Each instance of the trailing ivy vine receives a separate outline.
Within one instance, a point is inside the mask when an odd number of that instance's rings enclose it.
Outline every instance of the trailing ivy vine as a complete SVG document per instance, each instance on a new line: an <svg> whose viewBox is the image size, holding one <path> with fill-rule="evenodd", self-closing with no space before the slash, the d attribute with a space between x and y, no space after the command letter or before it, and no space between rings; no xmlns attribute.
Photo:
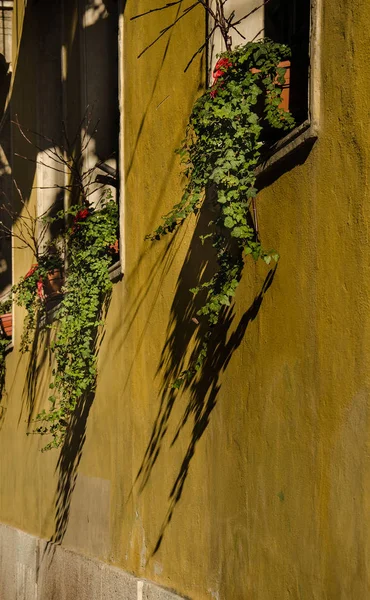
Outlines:
<svg viewBox="0 0 370 600"><path fill-rule="evenodd" d="M44 312L45 306L45 299L44 286L49 274L56 269L61 271L63 267L61 254L54 245L51 252L51 248L42 255L38 257L38 262L32 265L29 270L12 289L14 301L20 306L23 306L26 310L26 316L23 326L23 330L21 342L21 352L28 351L36 327L37 319Z"/></svg>
<svg viewBox="0 0 370 600"><path fill-rule="evenodd" d="M51 346L55 362L52 372L53 380L49 387L52 391L49 398L50 406L48 411L44 410L37 415L36 420L39 424L35 432L43 435L50 434L52 439L43 450L60 446L64 439L68 425L79 400L94 389L97 372L97 361L96 344L99 328L102 324L102 312L104 301L112 287L109 271L117 240L118 208L116 203L109 194L105 194L96 209L87 204L85 209L75 205L67 213L73 219L72 224L67 233L68 265L63 299L58 308L56 322L50 326L55 331L55 338ZM64 218L66 213L61 212L57 218Z"/></svg>
<svg viewBox="0 0 370 600"><path fill-rule="evenodd" d="M87 110L73 141L69 140L64 123L62 127L64 146L52 139L23 128L16 119L15 123L22 137L37 150L41 150L39 138L46 142L49 149L45 151L49 159L58 165L69 175L67 183L60 187L72 205L68 210L62 210L56 213L52 210L40 215L32 213L17 183L13 180L22 207L22 211L15 211L7 204L0 205L0 211L8 217L4 222L0 219L0 233L12 239L16 249L32 251L33 263L28 271L12 289L13 302L26 309L20 350L26 353L35 339L34 334L39 325L52 331L45 349L50 350L52 361L52 380L50 384L49 408L40 412L33 421L37 425L33 433L52 436L43 450L60 447L63 442L77 406L95 389L97 372L97 358L99 331L104 319L106 305L112 285L109 268L117 260L119 241L118 205L107 185L117 187L116 172L102 161L85 168L84 163L85 156L98 124L92 124L92 114ZM0 335L0 383L7 345ZM47 308L51 306L51 299L54 305L51 324L47 324ZM81 140L81 146L76 151L75 140ZM109 173L108 178L96 172ZM11 228L7 224L9 217L13 224ZM100 200L95 201L100 190Z"/></svg>
<svg viewBox="0 0 370 600"><path fill-rule="evenodd" d="M6 355L8 351L11 340L11 336L6 335L4 328L1 325L0 330L0 404L2 399L2 395L4 390L6 370ZM0 314L3 315L12 311L12 303L11 298L7 299L7 300L0 302Z"/></svg>
<svg viewBox="0 0 370 600"><path fill-rule="evenodd" d="M212 243L218 264L212 277L190 290L195 295L204 292L204 302L197 314L206 318L209 328L197 357L173 384L178 387L201 367L207 352L210 329L217 324L225 306L229 306L241 278L244 255L251 255L254 260L262 259L268 264L279 256L273 251L266 251L261 245L252 209L257 192L256 185L256 170L263 150L265 133L274 129L291 129L294 124L293 117L280 107L285 70L278 65L290 56L289 47L267 40L252 42L222 54L215 67L213 85L196 102L191 113L184 140L179 151L185 170L187 181L181 201L163 218L163 222L149 238L156 239L175 229L191 214L196 214L206 200L213 203L216 207L214 219L209 223L209 233L201 237L203 243Z"/></svg>

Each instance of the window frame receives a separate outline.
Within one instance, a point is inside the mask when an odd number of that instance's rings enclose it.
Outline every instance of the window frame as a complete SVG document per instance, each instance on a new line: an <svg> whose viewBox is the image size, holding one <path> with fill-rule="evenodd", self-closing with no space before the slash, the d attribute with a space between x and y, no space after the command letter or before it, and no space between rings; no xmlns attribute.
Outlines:
<svg viewBox="0 0 370 600"><path fill-rule="evenodd" d="M300 147L308 142L313 142L319 137L321 122L321 112L320 108L321 102L321 42L322 0L311 0L310 13L309 52L310 61L309 65L308 84L308 115L307 119L270 147L265 153L264 159L262 163L258 168L258 173L264 172L286 157Z"/></svg>
<svg viewBox="0 0 370 600"><path fill-rule="evenodd" d="M261 163L257 169L257 174L264 172L270 168L300 147L308 142L313 142L318 138L321 124L321 112L320 108L321 102L321 34L322 12L323 0L310 0L309 46L309 68L307 84L308 104L308 115L306 119L287 134L270 146L264 150ZM212 77L213 67L215 60L215 52L213 46L214 41L212 38L208 44L207 71L207 77L208 85L212 86ZM263 7L262 3L259 7ZM209 26L209 18L207 21Z"/></svg>
<svg viewBox="0 0 370 600"><path fill-rule="evenodd" d="M125 201L124 160L124 90L124 13L125 0L116 0L117 4L117 16L118 20L117 27L117 37L116 42L118 62L117 67L118 79L117 84L117 97L119 129L118 134L118 154L116 166L116 174L117 186L114 186L116 190L116 199L119 209L119 220L118 224L119 234L119 255L116 261L110 266L109 271L110 278L112 282L116 282L120 280L124 273L125 259L124 244L124 205ZM81 41L80 60L82 61L81 72L85 72L85 58L84 54L86 41L84 37L85 33L82 31ZM88 105L87 98L87 89L81 90L86 97L83 106Z"/></svg>

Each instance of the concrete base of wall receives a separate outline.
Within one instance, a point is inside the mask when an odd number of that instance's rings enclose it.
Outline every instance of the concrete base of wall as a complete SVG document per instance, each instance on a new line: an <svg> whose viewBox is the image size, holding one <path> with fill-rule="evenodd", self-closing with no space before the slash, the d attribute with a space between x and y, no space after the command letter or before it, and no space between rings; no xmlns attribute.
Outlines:
<svg viewBox="0 0 370 600"><path fill-rule="evenodd" d="M0 524L0 600L182 600L179 596L146 580L141 580L121 570L69 550L62 546L50 544L45 540L30 535L22 531Z"/></svg>

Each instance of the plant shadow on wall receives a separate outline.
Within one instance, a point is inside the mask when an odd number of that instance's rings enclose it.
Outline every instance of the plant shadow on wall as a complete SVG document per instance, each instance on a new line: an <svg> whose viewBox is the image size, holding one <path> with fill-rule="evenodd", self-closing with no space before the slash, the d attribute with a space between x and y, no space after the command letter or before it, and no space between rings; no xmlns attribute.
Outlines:
<svg viewBox="0 0 370 600"><path fill-rule="evenodd" d="M214 264L214 256L209 252L205 252L201 240L211 216L209 212L203 211L200 215L186 258L177 282L175 295L171 307L170 316L166 331L166 340L161 353L156 376L161 378L158 410L144 456L136 478L136 483L139 487L139 493L143 492L155 467L159 468L160 455L164 447L173 447L179 438L185 426L191 423L190 439L168 497L167 511L152 553L155 554L159 549L166 530L170 523L177 504L180 500L197 444L201 439L207 428L221 388L221 379L234 353L242 342L249 326L257 317L266 294L273 283L278 265L268 271L264 280L252 303L236 324L234 307L225 307L216 328L213 330L208 353L202 368L193 378L186 381L184 387L181 391L173 387L173 382L177 380L186 367L186 352L191 348L195 357L203 343L205 331L198 323L197 312L201 306L201 301L195 302L189 293L189 287L194 281L207 276L207 271L212 271ZM288 172L297 166L304 164L312 148L313 141L292 155L286 157L267 172L261 174L258 180L259 189L266 188L271 185L284 173ZM169 431L172 427L174 407L180 400L180 392L186 392L188 399L182 416L175 430L175 434L170 437Z"/></svg>
<svg viewBox="0 0 370 600"><path fill-rule="evenodd" d="M43 449L61 448L57 466L58 480L55 503L56 511L55 531L51 541L62 542L68 521L69 509L85 438L86 424L95 393L97 377L97 358L104 334L102 328L110 304L112 285L109 272L110 266L117 262L118 242L118 205L106 183L115 188L116 180L112 175L102 178L98 171L105 171L105 164L101 161L90 167L85 167L85 156L96 130L87 114L72 143L62 125L65 144L50 143L44 153L52 164L45 167L58 172L64 167L69 175L68 183L54 184L54 188L66 194L72 202L69 209L51 210L40 216L33 214L21 196L23 212L12 216L16 222L12 229L1 223L3 233L11 236L20 249L27 248L32 251L34 264L12 289L14 302L26 309L21 346L21 351L30 353L24 391L27 400L29 434L47 435L48 442ZM45 390L40 378L44 366L48 361L51 371L51 380L49 384L48 405L35 415L36 399L45 397ZM36 133L36 142L29 139L30 131L24 129L17 123L20 133L34 146L42 136ZM49 238L51 230L57 230L58 236ZM69 260L65 269L65 257Z"/></svg>
<svg viewBox="0 0 370 600"><path fill-rule="evenodd" d="M55 499L55 529L53 534L49 541L47 549L51 548L53 544L61 544L67 529L72 496L77 478L78 468L86 438L86 428L89 415L95 396L94 391L96 384L96 377L92 385L90 390L81 397L71 418L70 426L69 426L64 439L57 465L58 475L58 482ZM100 336L98 331L96 331L93 343L95 350L95 354L98 355L101 344L104 338L104 334ZM105 299L103 310L103 320L109 308L111 297L110 292Z"/></svg>
<svg viewBox="0 0 370 600"><path fill-rule="evenodd" d="M220 55L213 72L213 85L196 102L191 113L185 136L179 151L187 180L182 198L164 218L162 224L148 237L153 241L173 232L192 214L200 214L196 231L179 280L167 332L167 340L163 349L157 374L163 377L159 409L136 481L141 493L146 485L163 446L167 440L172 411L181 389L189 400L169 446L174 445L188 422L193 419L190 441L169 495L169 506L152 554L158 550L177 503L180 499L197 443L202 437L208 425L221 385L221 376L243 338L248 325L257 315L266 292L272 283L276 268L269 271L261 289L233 332L229 334L234 318L233 301L243 273L245 257L250 255L255 261L261 259L268 265L279 258L274 250L264 250L259 236L256 199L258 191L257 169L270 145L280 136L279 131L292 129L295 124L293 117L284 107L282 91L286 81L286 62L291 57L288 46L265 39L232 49L230 33L238 24L233 15L227 20L223 10L228 1L216 0L217 9L215 13L202 1L197 1L182 13L181 18L200 4L214 21L210 36L218 27L227 50ZM157 40L180 20L175 19L172 25L163 29ZM170 7L171 2L165 7L153 9L139 16Z"/></svg>
<svg viewBox="0 0 370 600"><path fill-rule="evenodd" d="M109 275L109 267L116 259L118 248L118 206L109 189L103 189L106 182L101 182L96 173L105 164L98 163L87 169L84 165L85 155L96 129L83 128L84 120L76 137L82 140L79 153L75 154L75 139L71 144L62 124L65 140L64 145L50 144L47 150L42 150L53 164L39 163L54 171L68 170L69 183L55 184L52 189L63 190L73 202L69 208L55 211L54 206L41 215L33 215L19 190L23 212L12 215L15 224L12 229L0 222L2 232L12 237L16 247L21 250L28 249L33 253L34 264L12 289L14 302L26 309L20 352L27 352L31 349L26 385L28 398L29 420L36 424L33 432L52 437L43 450L62 447L71 418L80 399L95 387L97 352L97 333L102 323L103 300L109 295L112 285ZM43 409L32 420L38 375L46 356L50 357L52 369L48 410ZM17 122L19 130L32 146L40 147L26 136L33 132L23 130ZM51 301L59 299L54 316L48 310ZM64 271L64 260L68 258L67 269ZM51 237L53 229L59 233ZM36 133L36 139L45 137ZM39 337L42 330L46 335Z"/></svg>
<svg viewBox="0 0 370 600"><path fill-rule="evenodd" d="M186 406L172 438L168 439L172 413L179 398L180 391L171 385L179 378L186 367L187 361L186 357L189 349L193 357L197 356L203 343L205 331L198 321L196 314L202 302L195 303L189 293L189 283L206 272L212 269L214 258L203 254L199 237L205 230L209 214L202 214L199 219L195 233L178 280L167 329L166 341L162 350L157 373L161 378L161 385L158 411L144 457L136 479L140 494L144 490L164 446L168 444L172 447L180 437L183 429L191 423L190 439L168 497L168 508L152 554L158 551L177 504L180 500L196 448L207 428L221 388L221 378L229 363L233 354L241 343L249 325L257 316L262 304L264 297L273 281L277 266L269 270L259 292L236 326L233 326L235 315L233 307L224 307L217 325L210 336L208 350L201 369L186 380L180 392L187 394Z"/></svg>

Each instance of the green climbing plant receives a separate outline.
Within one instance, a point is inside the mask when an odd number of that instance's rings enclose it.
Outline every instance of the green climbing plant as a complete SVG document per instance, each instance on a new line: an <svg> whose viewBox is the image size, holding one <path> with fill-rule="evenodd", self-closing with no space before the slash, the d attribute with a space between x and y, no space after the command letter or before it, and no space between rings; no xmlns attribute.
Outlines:
<svg viewBox="0 0 370 600"><path fill-rule="evenodd" d="M0 403L1 401L5 383L6 365L6 356L9 346L11 342L11 336L6 335L4 328L1 325L0 330ZM0 314L2 315L11 312L12 308L12 302L11 298L7 299L7 300L0 302Z"/></svg>
<svg viewBox="0 0 370 600"><path fill-rule="evenodd" d="M23 138L32 146L39 150L39 139L48 143L47 157L68 174L67 183L59 187L71 207L55 212L55 207L41 215L33 214L24 198L18 185L13 181L18 194L22 210L15 213L6 203L0 207L7 219L0 220L0 233L13 240L14 247L32 251L34 264L12 289L13 301L26 309L22 338L21 351L28 351L35 340L35 330L40 325L51 330L45 350L50 351L52 366L48 409L44 409L36 415L34 433L52 437L43 450L60 447L64 440L76 408L96 388L98 339L105 315L105 307L112 285L109 268L118 259L118 206L107 185L116 187L116 172L102 161L85 168L85 154L98 126L92 123L92 116L88 109L72 142L68 137L64 122L62 128L63 145L52 139L23 128L18 121L14 122ZM52 322L48 323L48 308L53 305ZM76 151L75 140L83 141ZM10 216L13 226L7 225Z"/></svg>
<svg viewBox="0 0 370 600"><path fill-rule="evenodd" d="M185 166L186 184L182 198L163 219L163 223L148 237L155 240L174 230L191 214L197 213L205 203L210 202L215 206L214 217L209 224L209 232L201 237L204 244L212 244L216 257L216 267L212 276L190 290L196 296L202 292L204 300L197 314L206 319L208 329L197 357L173 384L179 388L183 382L201 368L206 356L210 331L218 322L224 308L230 305L241 278L245 255L250 255L254 260L263 259L267 264L278 259L277 252L263 248L257 231L253 209L257 193L256 182L256 172L265 144L265 135L267 130L288 129L294 127L294 118L280 107L285 70L278 65L291 55L288 47L269 40L258 41L221 53L213 73L214 80L211 89L207 89L194 105L186 131L186 136L178 151Z"/></svg>
<svg viewBox="0 0 370 600"><path fill-rule="evenodd" d="M32 265L29 270L12 289L13 297L16 304L26 309L26 315L23 327L21 343L21 352L28 352L36 326L37 320L45 311L45 302L46 298L44 288L49 274L56 270L62 271L63 267L63 263L61 253L54 244L52 253L50 247L47 251L37 257L38 262Z"/></svg>
<svg viewBox="0 0 370 600"><path fill-rule="evenodd" d="M67 211L57 214L56 219L70 218L72 222L66 234L66 241L68 260L63 297L58 308L56 322L50 326L54 331L54 340L50 347L54 360L54 366L52 372L53 380L50 384L49 409L41 411L36 417L37 426L35 432L43 435L50 434L52 439L42 450L59 447L64 440L68 425L80 399L94 389L97 372L97 337L102 323L103 304L112 286L109 274L112 257L116 251L118 220L118 208L110 193L104 193L98 206L94 207L87 202L83 206L74 206Z"/></svg>

